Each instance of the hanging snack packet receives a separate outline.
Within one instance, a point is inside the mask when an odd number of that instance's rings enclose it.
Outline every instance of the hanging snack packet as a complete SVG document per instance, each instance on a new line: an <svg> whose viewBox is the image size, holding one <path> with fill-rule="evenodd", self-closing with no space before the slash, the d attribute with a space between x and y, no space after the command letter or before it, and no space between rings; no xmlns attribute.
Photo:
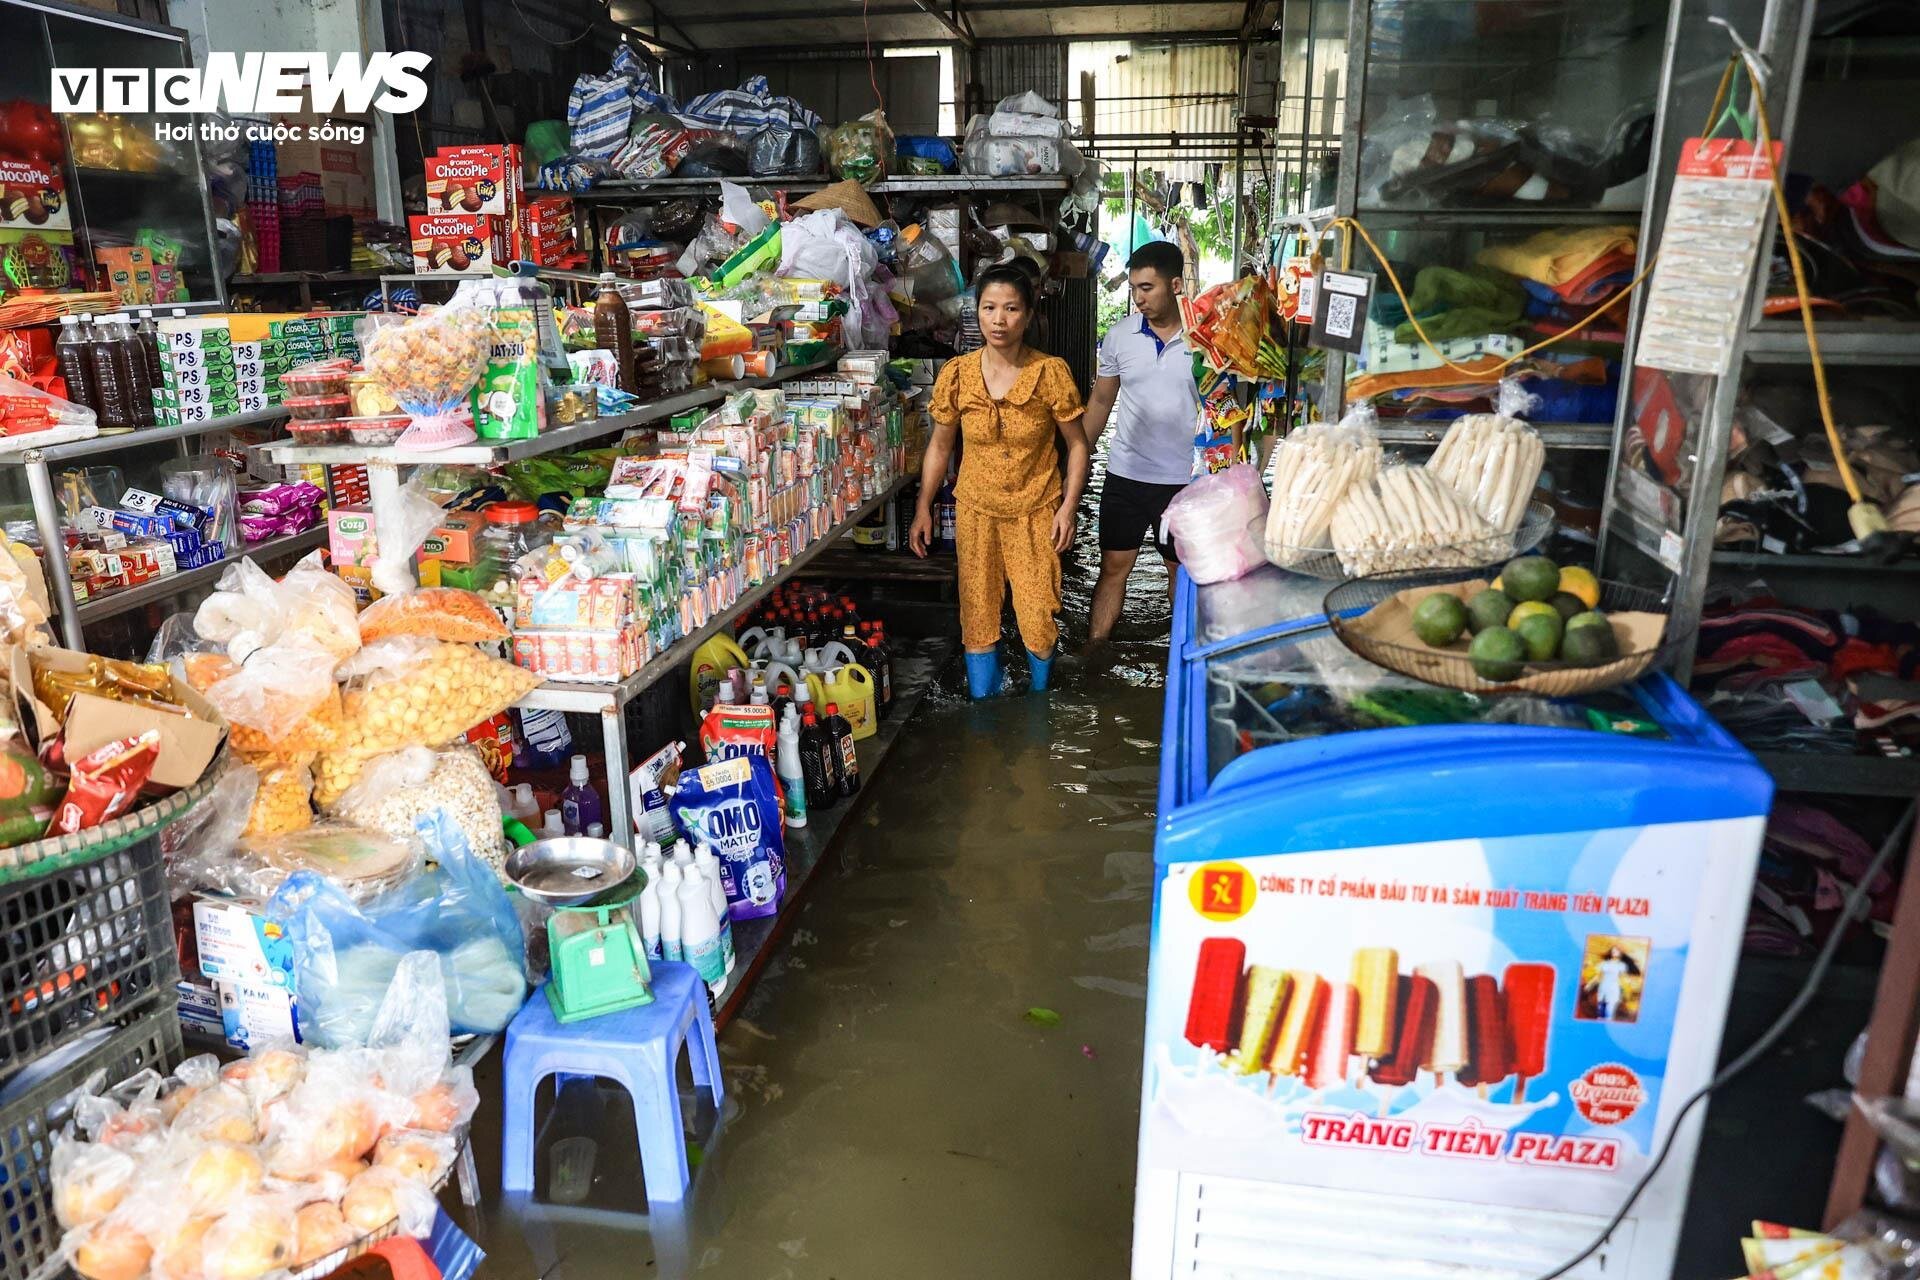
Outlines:
<svg viewBox="0 0 1920 1280"><path fill-rule="evenodd" d="M682 773L670 793L670 809L676 824L690 840L712 846L718 858L730 918L737 921L777 914L786 886L780 803L776 797L774 769L764 757L749 754Z"/></svg>

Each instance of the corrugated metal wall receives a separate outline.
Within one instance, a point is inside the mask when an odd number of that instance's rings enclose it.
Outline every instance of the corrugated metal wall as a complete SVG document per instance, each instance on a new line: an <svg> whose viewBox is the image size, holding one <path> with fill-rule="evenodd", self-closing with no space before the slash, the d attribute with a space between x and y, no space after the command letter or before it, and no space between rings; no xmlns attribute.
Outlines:
<svg viewBox="0 0 1920 1280"><path fill-rule="evenodd" d="M1065 105L1068 96L1067 61L1067 42L983 42L973 56L972 95L961 114L963 129L966 117L975 112L988 111L1003 97L1033 90L1057 105Z"/></svg>
<svg viewBox="0 0 1920 1280"><path fill-rule="evenodd" d="M1083 72L1094 78L1094 110L1089 148L1113 163L1148 162L1172 181L1200 181L1206 164L1230 159L1239 108L1240 52L1236 44L1149 45L1106 42L1075 44L1068 68L1076 87ZM1076 124L1083 124L1083 110L1077 100L1070 112ZM1170 140L1176 134L1185 141L1175 145Z"/></svg>

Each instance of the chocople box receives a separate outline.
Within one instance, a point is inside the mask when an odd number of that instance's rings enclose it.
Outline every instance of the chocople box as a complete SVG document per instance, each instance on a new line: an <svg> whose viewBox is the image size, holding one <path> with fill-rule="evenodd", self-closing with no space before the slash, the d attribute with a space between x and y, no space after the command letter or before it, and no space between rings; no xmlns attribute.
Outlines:
<svg viewBox="0 0 1920 1280"><path fill-rule="evenodd" d="M498 215L453 213L409 216L409 229L416 268L420 274L472 274L489 272L497 265L504 267L511 257L506 234L507 219Z"/></svg>
<svg viewBox="0 0 1920 1280"><path fill-rule="evenodd" d="M72 225L61 170L32 161L0 157L0 227L23 228L34 230L70 230Z"/></svg>
<svg viewBox="0 0 1920 1280"><path fill-rule="evenodd" d="M514 219L521 199L519 147L492 145L444 148L424 162L427 197L430 213L492 214Z"/></svg>

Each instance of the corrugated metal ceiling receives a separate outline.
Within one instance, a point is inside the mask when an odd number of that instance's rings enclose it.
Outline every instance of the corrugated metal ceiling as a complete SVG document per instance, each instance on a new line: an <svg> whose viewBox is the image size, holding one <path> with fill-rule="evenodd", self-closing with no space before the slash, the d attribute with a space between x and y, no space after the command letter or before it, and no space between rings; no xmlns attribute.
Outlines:
<svg viewBox="0 0 1920 1280"><path fill-rule="evenodd" d="M858 0L823 0L818 6L781 8L767 0L742 0L733 8L702 0L623 0L615 5L615 17L647 31L656 31L665 39L701 50L777 47L883 44L947 42L955 38L942 21L905 0L869 0L864 18ZM1130 36L1204 37L1238 33L1246 15L1245 3L1216 0L1108 0L1089 4L1055 3L1051 0L962 0L963 18L979 41L1049 38L1112 38ZM951 3L929 0L929 7L951 18Z"/></svg>

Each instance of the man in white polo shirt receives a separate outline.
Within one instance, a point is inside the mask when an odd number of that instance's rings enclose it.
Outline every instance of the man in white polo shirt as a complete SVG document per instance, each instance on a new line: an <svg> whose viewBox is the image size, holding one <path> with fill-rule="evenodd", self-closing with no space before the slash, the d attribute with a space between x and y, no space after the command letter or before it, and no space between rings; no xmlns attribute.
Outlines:
<svg viewBox="0 0 1920 1280"><path fill-rule="evenodd" d="M1151 242L1138 248L1128 261L1130 294L1138 313L1119 320L1106 332L1099 349L1097 373L1086 407L1085 428L1092 449L1111 418L1115 424L1099 511L1100 572L1091 607L1089 644L1106 643L1120 614L1127 582L1143 542L1151 540L1168 566L1170 588L1176 562L1172 543L1162 524L1166 506L1191 477L1198 396L1178 305L1185 266L1180 248L1170 242Z"/></svg>

